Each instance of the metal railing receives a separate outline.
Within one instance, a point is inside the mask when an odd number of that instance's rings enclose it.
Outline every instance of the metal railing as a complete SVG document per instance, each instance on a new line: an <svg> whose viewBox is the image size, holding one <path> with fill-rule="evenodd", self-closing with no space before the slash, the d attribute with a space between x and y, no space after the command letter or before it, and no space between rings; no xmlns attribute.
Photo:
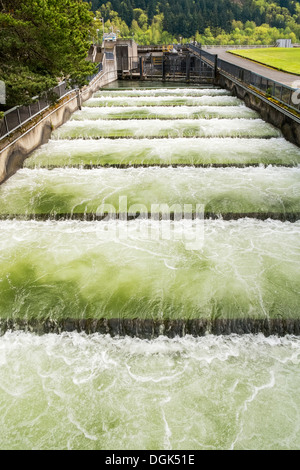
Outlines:
<svg viewBox="0 0 300 470"><path fill-rule="evenodd" d="M230 63L221 59L217 60L218 69L232 76L240 81L249 85L264 93L268 97L275 99L282 104L298 112L300 109L300 101L297 97L297 89L293 88L249 70Z"/></svg>
<svg viewBox="0 0 300 470"><path fill-rule="evenodd" d="M276 47L274 44L272 45L202 45L202 48L207 49L213 49L217 48L224 49L247 49L266 48L272 48Z"/></svg>
<svg viewBox="0 0 300 470"><path fill-rule="evenodd" d="M208 66L215 69L216 67L218 56L215 54L208 53L207 51L199 47L192 44L188 44L188 49L193 50L191 51L196 52L200 59L201 60L205 60Z"/></svg>
<svg viewBox="0 0 300 470"><path fill-rule="evenodd" d="M198 54L211 65L216 64L219 71L225 73L265 94L266 96L274 99L284 105L298 112L300 111L300 101L299 97L300 93L300 89L290 87L279 82L253 72L250 70L220 59L215 54L211 54L198 47L190 44L188 47Z"/></svg>
<svg viewBox="0 0 300 470"><path fill-rule="evenodd" d="M28 106L19 106L11 109L4 113L4 117L0 122L0 140L5 138L11 133L16 130L41 113L50 107L51 103L45 98L38 99ZM74 92L78 87L74 86L72 87L68 86L66 82L62 82L51 90L51 96L56 95L58 100ZM102 70L102 63L97 66L98 69L96 73L87 77L89 82L93 80Z"/></svg>
<svg viewBox="0 0 300 470"><path fill-rule="evenodd" d="M273 44L271 45L247 45L243 44L245 45L202 45L202 48L207 49L217 49L215 48L222 49L251 49L268 48L272 48L277 47L277 46ZM300 44L294 42L293 47L299 47L300 45Z"/></svg>

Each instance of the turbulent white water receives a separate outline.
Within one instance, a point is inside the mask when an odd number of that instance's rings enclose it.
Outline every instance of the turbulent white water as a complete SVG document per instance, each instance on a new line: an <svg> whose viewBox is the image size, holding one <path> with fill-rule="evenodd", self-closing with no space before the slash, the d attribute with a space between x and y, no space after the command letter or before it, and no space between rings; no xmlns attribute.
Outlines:
<svg viewBox="0 0 300 470"><path fill-rule="evenodd" d="M114 90L104 89L94 94L94 98L111 97L141 97L148 96L152 97L171 96L178 96L176 97L189 96L193 97L200 96L226 96L230 95L230 92L224 89L216 88L194 88L182 88L144 89L140 88L136 89Z"/></svg>
<svg viewBox="0 0 300 470"><path fill-rule="evenodd" d="M186 338L169 340L163 337L153 341L126 338L114 339L107 336L76 334L48 335L41 337L23 333L7 333L0 341L0 449L190 449L299 449L300 435L299 418L300 396L300 339L293 337L278 338L261 336Z"/></svg>
<svg viewBox="0 0 300 470"><path fill-rule="evenodd" d="M173 139L141 139L137 140L129 139L114 140L110 139L92 140L94 139L58 140L52 139L46 144L40 147L30 158L25 161L25 166L29 168L41 167L64 166L103 165L110 164L119 165L142 164L160 164L164 165L179 164L203 164L236 165L265 164L290 165L295 166L300 164L300 149L283 138L259 139L252 138L249 146L249 139L235 138L213 138L205 139L189 138L175 138Z"/></svg>
<svg viewBox="0 0 300 470"><path fill-rule="evenodd" d="M235 213L239 214L260 213L270 213L285 214L300 213L300 168L263 167L231 168L163 168L155 167L153 168L130 168L126 169L108 168L87 170L58 168L51 171L44 169L32 170L26 169L20 170L16 176L5 183L0 190L0 214L40 214L61 213L65 214L99 212L102 204L112 204L118 214L121 198L127 197L126 212L131 213L130 207L136 205L143 206L147 214L155 204L168 204L173 212L172 206L177 204L181 207L175 211L184 210L184 205L192 204L194 212L197 204L203 204L205 210L217 214Z"/></svg>
<svg viewBox="0 0 300 470"><path fill-rule="evenodd" d="M143 319L236 318L273 318L300 319L299 302L300 222L261 221L244 218L236 221L221 220L162 222L148 220L95 222L63 221L59 222L13 221L1 221L0 258L0 284L2 293L0 299L0 318L32 320L75 318L139 318Z"/></svg>
<svg viewBox="0 0 300 470"><path fill-rule="evenodd" d="M220 94L222 95L212 96L206 95L197 97L185 96L180 97L176 96L147 96L143 97L111 96L103 96L99 98L93 98L87 101L82 105L85 107L97 107L106 106L110 107L117 106L125 106L123 107L132 106L180 106L184 105L189 106L240 106L243 102L235 97L226 95L228 94Z"/></svg>
<svg viewBox="0 0 300 470"><path fill-rule="evenodd" d="M260 119L237 98L222 89L174 86L147 89L148 84L135 82L133 90L108 88L95 94L72 119L53 133L51 140L25 162L25 168L0 187L0 217L34 215L67 217L71 215L86 216L101 212L103 203L108 203L124 216L123 196L138 214L143 203L147 211L155 204L204 204L206 209L218 215L253 215L235 220L128 220L74 221L0 220L0 326L43 325L48 320L60 326L73 320L143 320L161 322L204 320L208 322L263 322L267 324L299 321L300 265L300 222L255 219L261 213L283 220L288 214L295 221L299 217L299 178L300 150L284 139L278 130ZM0 449L190 449L300 449L300 338L291 336L266 338L261 335L189 337L169 339L162 336L154 340L68 333L37 336L31 333L7 332L0 339ZM150 165L154 168L93 168L93 166ZM229 168L195 168L187 165L224 166ZM177 168L159 168L159 165L181 165Z"/></svg>
<svg viewBox="0 0 300 470"><path fill-rule="evenodd" d="M124 138L131 137L139 138L154 137L176 138L177 137L247 137L251 138L255 137L266 138L277 137L281 136L280 131L271 125L260 119L224 119L220 120L215 118L210 120L202 119L193 120L187 119L178 121L176 120L166 120L162 121L158 120L132 120L128 121L118 120L111 121L103 120L91 121L87 120L79 121L70 121L65 124L52 133L55 139L97 138L106 137Z"/></svg>
<svg viewBox="0 0 300 470"><path fill-rule="evenodd" d="M240 106L204 106L201 108L193 106L167 107L160 106L144 107L135 107L129 106L124 109L124 107L116 107L110 108L102 107L98 108L86 107L81 110L74 113L71 118L72 121L110 119L121 119L125 120L134 119L191 119L208 118L206 119L216 118L220 119L227 118L237 118L256 119L259 117L256 112L242 105Z"/></svg>

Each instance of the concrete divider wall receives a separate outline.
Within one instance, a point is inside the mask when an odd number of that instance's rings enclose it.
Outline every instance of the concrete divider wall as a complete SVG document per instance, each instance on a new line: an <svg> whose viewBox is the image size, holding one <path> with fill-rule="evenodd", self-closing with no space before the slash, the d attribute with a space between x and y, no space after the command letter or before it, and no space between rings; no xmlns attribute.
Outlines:
<svg viewBox="0 0 300 470"><path fill-rule="evenodd" d="M0 152L0 184L13 175L17 170L21 168L25 159L35 150L41 145L47 143L51 136L52 131L59 127L70 119L71 114L78 110L81 103L87 100L100 88L116 80L117 80L117 67L116 58L112 60L103 59L103 71L91 81L89 85L83 89L81 93L74 91L61 100L55 105L34 118L28 123L18 130L14 132L1 143Z"/></svg>
<svg viewBox="0 0 300 470"><path fill-rule="evenodd" d="M295 115L295 118L289 117L284 113L284 109L280 110L272 105L272 102L265 99L255 92L247 88L231 79L220 74L217 79L218 85L231 91L236 96L245 102L246 106L258 112L263 119L281 130L285 138L296 145L300 147L300 129L299 120Z"/></svg>

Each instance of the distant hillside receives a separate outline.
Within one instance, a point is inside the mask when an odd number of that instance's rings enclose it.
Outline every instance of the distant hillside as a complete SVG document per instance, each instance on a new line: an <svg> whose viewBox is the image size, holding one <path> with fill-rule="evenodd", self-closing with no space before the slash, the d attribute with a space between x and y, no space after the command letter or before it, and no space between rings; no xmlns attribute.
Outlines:
<svg viewBox="0 0 300 470"><path fill-rule="evenodd" d="M164 13L163 29L174 35L180 35L184 37L191 37L197 30L201 35L208 26L214 31L220 28L226 32L230 32L232 28L232 21L234 20L243 22L252 21L258 26L266 23L273 27L280 28L284 28L292 26L291 31L295 30L293 26L298 24L300 30L300 3L294 0L170 0L166 1L158 0L110 0L110 9L116 11L129 27L134 19L134 9L141 9L146 13L150 23L156 14L160 13ZM99 10L101 6L108 3L102 0L92 0L92 7L94 11ZM105 20L109 20L109 14L107 13Z"/></svg>

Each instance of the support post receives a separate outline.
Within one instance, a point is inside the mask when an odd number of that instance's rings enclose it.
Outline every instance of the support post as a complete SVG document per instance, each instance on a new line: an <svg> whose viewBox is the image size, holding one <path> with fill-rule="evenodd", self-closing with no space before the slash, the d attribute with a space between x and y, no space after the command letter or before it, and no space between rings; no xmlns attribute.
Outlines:
<svg viewBox="0 0 300 470"><path fill-rule="evenodd" d="M19 108L17 108L17 112L19 124L20 126L22 124L21 119Z"/></svg>
<svg viewBox="0 0 300 470"><path fill-rule="evenodd" d="M200 47L200 72L199 74L201 78L202 76L202 67L203 69L202 64L202 50Z"/></svg>
<svg viewBox="0 0 300 470"><path fill-rule="evenodd" d="M8 125L6 116L4 116L4 122L6 127L7 133L8 135L9 131L9 126Z"/></svg>
<svg viewBox="0 0 300 470"><path fill-rule="evenodd" d="M139 59L140 75L140 80L143 80L144 78L144 61L143 57L140 57Z"/></svg>
<svg viewBox="0 0 300 470"><path fill-rule="evenodd" d="M189 82L190 80L191 61L191 57L189 53L188 53L186 57L186 81Z"/></svg>
<svg viewBox="0 0 300 470"><path fill-rule="evenodd" d="M166 57L167 56L163 55L162 62L162 80L165 81L166 77Z"/></svg>
<svg viewBox="0 0 300 470"><path fill-rule="evenodd" d="M218 77L217 76L218 62L218 55L215 55L214 68L214 78Z"/></svg>
<svg viewBox="0 0 300 470"><path fill-rule="evenodd" d="M81 94L80 89L78 89L76 90L76 94L77 102L78 110L81 110L82 109L82 105Z"/></svg>

